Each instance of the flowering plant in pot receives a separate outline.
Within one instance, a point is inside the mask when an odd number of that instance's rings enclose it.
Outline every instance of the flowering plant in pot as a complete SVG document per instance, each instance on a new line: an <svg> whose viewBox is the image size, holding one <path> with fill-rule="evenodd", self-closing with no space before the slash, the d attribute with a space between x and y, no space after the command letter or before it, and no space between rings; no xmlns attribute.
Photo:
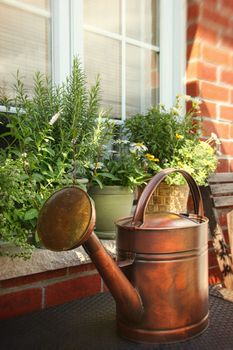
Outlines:
<svg viewBox="0 0 233 350"><path fill-rule="evenodd" d="M142 143L130 143L128 140L114 137L116 127L113 126L112 137L109 141L108 146L104 144L96 159L95 163L89 165L89 176L90 182L89 193L94 200L96 208L96 213L97 217L96 224L96 232L100 238L110 239L115 237L115 227L114 222L121 217L130 215L134 198L134 189L149 179L142 160L147 149Z"/></svg>
<svg viewBox="0 0 233 350"><path fill-rule="evenodd" d="M198 185L206 184L209 175L214 172L217 166L217 160L218 148L220 143L217 137L213 134L205 141L199 141L202 134L202 122L199 116L200 112L200 100L189 96L183 96L177 95L175 105L167 111L164 106L159 105L151 108L146 115L139 114L126 121L127 136L132 141L143 142L148 149L148 153L144 156L147 158L147 169L151 176L163 169L172 167L187 170L196 181ZM185 211L188 197L188 188L183 178L178 174L172 174L166 178L165 183L161 184L158 188L148 207L150 211L158 210ZM186 113L183 113L183 103L190 102L191 104ZM184 201L178 209L173 206L177 206L183 197ZM163 195L173 193L173 198ZM178 196L180 192L180 199Z"/></svg>

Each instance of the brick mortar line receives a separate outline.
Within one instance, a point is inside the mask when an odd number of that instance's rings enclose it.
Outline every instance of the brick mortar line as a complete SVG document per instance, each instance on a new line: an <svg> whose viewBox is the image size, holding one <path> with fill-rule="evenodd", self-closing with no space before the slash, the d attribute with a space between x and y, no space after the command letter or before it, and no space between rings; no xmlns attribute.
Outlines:
<svg viewBox="0 0 233 350"><path fill-rule="evenodd" d="M231 107L232 105L231 103L223 101L220 101L216 100L218 101L208 98L202 98L202 101L205 102L215 104L217 107L217 105L227 107Z"/></svg>
<svg viewBox="0 0 233 350"><path fill-rule="evenodd" d="M208 121L213 123L214 121L217 124L221 124L219 123L226 125L232 125L232 121L225 119L219 119L215 118L202 115L201 118L202 116L203 121ZM228 140L227 138L226 140Z"/></svg>
<svg viewBox="0 0 233 350"><path fill-rule="evenodd" d="M217 81L203 80L205 79L193 78L195 79L201 83L209 83L207 84L213 85L213 86L218 88L218 87L228 90L228 92L232 90L232 85L230 83L226 83L219 81L215 80ZM230 102L226 102L224 99L224 101L218 100L216 100L220 102L218 103L226 103L230 104Z"/></svg>
<svg viewBox="0 0 233 350"><path fill-rule="evenodd" d="M32 282L27 284L19 285L21 286L9 287L0 287L0 296L11 293L21 291L38 288L44 290L47 286L61 282L64 282L79 278L80 277L86 276L90 276L98 274L97 270L92 270L94 271L85 271L78 274L65 275L60 277L54 278L48 280Z"/></svg>

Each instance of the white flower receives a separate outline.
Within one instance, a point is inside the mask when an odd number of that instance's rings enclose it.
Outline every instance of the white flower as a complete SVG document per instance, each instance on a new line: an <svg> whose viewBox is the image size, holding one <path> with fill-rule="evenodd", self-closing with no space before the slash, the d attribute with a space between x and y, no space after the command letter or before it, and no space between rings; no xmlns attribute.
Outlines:
<svg viewBox="0 0 233 350"><path fill-rule="evenodd" d="M115 144L127 144L130 142L127 140L122 139L118 139L112 142Z"/></svg>
<svg viewBox="0 0 233 350"><path fill-rule="evenodd" d="M191 99L192 99L190 95L184 95L184 98L186 102L191 101Z"/></svg>
<svg viewBox="0 0 233 350"><path fill-rule="evenodd" d="M105 165L101 162L96 162L98 163L92 164L89 165L90 169L94 170L95 169L100 169Z"/></svg>
<svg viewBox="0 0 233 350"><path fill-rule="evenodd" d="M58 112L54 115L52 117L49 122L50 125L52 125L56 122L60 115L61 111Z"/></svg>
<svg viewBox="0 0 233 350"><path fill-rule="evenodd" d="M179 115L180 112L178 108L174 107L173 106L170 110L170 112L174 114L175 115Z"/></svg>
<svg viewBox="0 0 233 350"><path fill-rule="evenodd" d="M130 151L133 153L140 152L144 152L148 150L148 148L142 143L131 143L130 146Z"/></svg>
<svg viewBox="0 0 233 350"><path fill-rule="evenodd" d="M97 162L95 166L96 169L100 169L105 165L101 162Z"/></svg>
<svg viewBox="0 0 233 350"><path fill-rule="evenodd" d="M21 158L26 158L27 157L27 153L25 152L24 153L23 152L21 156L23 157Z"/></svg>
<svg viewBox="0 0 233 350"><path fill-rule="evenodd" d="M212 132L210 137L207 141L207 143L209 143L213 142L217 145L220 145L221 143L221 142L215 133Z"/></svg>
<svg viewBox="0 0 233 350"><path fill-rule="evenodd" d="M216 134L212 132L211 134L211 138L216 141L217 139L218 141L218 138Z"/></svg>
<svg viewBox="0 0 233 350"><path fill-rule="evenodd" d="M199 106L202 102L202 100L198 97L193 97L195 98L191 98L192 103L196 106Z"/></svg>

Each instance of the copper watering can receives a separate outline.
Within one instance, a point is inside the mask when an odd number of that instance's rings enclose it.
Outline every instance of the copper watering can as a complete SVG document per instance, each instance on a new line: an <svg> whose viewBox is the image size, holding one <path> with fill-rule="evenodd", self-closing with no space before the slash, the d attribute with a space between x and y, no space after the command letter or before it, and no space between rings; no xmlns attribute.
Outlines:
<svg viewBox="0 0 233 350"><path fill-rule="evenodd" d="M193 178L186 172L182 170L167 169L154 176L145 188L139 200L133 217L124 218L117 221L117 259L122 267L118 266L107 253L93 231L95 223L95 211L92 201L87 193L77 187L66 187L54 193L43 206L38 219L38 233L44 245L50 250L59 251L73 249L82 244L92 260L116 301L117 326L119 334L123 337L136 342L155 343L164 343L184 340L200 333L208 326L208 256L207 252L208 232L208 220L203 215L203 206L200 192ZM179 172L186 179L192 195L194 207L194 214L184 214L164 213L146 214L146 208L153 191L165 177L174 172Z"/></svg>

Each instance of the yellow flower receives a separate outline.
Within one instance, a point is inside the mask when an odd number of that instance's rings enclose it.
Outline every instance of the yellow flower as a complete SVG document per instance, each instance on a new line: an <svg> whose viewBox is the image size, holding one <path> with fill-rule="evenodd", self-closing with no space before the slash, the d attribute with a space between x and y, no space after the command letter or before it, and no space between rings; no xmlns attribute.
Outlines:
<svg viewBox="0 0 233 350"><path fill-rule="evenodd" d="M159 159L154 157L154 155L148 153L144 155L146 156L145 157L149 160L156 162L159 162Z"/></svg>
<svg viewBox="0 0 233 350"><path fill-rule="evenodd" d="M142 143L135 143L136 146L141 147L145 145Z"/></svg>
<svg viewBox="0 0 233 350"><path fill-rule="evenodd" d="M182 139L185 138L181 135L176 133L176 139Z"/></svg>

